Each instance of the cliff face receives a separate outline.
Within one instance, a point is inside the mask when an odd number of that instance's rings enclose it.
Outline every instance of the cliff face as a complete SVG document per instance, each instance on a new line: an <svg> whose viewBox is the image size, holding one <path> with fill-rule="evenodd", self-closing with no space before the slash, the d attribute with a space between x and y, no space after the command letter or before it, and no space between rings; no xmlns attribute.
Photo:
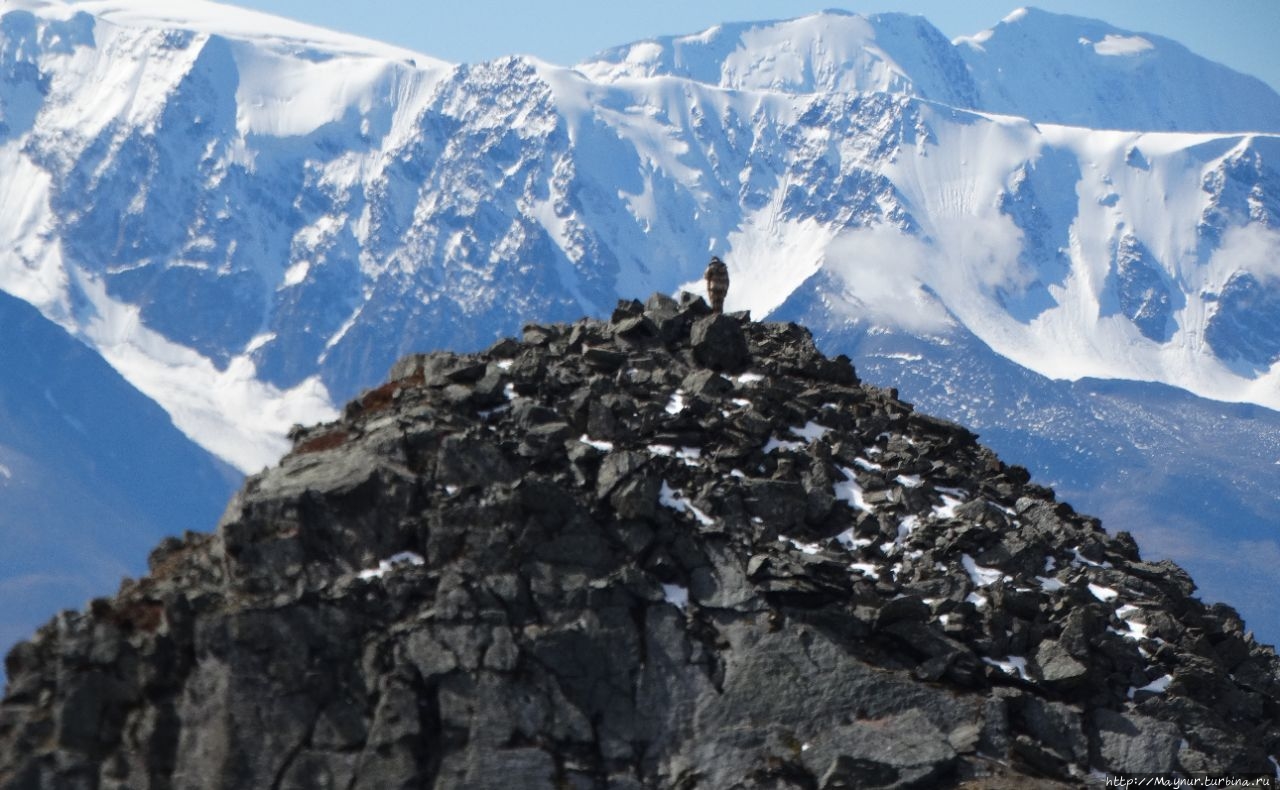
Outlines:
<svg viewBox="0 0 1280 790"><path fill-rule="evenodd" d="M526 327L522 343L508 339L477 355L413 355L396 364L389 383L356 399L337 422L294 431L294 449L278 467L252 478L231 503L216 533L169 540L152 554L150 575L80 613L65 613L7 656L8 687L0 711L0 788L729 788L1007 786L1032 776L1073 786L1095 771L1274 771L1280 748L1280 664L1272 650L1257 645L1229 606L1200 604L1189 577L1170 562L1144 563L1127 533L1110 535L982 447L966 429L918 413L891 392L861 385L847 360L822 357L803 328L708 313L702 301L621 303L611 321Z"/></svg>

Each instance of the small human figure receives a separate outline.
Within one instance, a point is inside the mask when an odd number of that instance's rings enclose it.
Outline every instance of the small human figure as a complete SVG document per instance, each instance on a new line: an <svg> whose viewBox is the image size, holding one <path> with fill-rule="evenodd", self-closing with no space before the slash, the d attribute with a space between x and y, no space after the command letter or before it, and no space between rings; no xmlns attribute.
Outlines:
<svg viewBox="0 0 1280 790"><path fill-rule="evenodd" d="M726 264L717 257L713 256L705 272L707 291L713 313L719 313L723 312L724 301L729 288L729 276Z"/></svg>

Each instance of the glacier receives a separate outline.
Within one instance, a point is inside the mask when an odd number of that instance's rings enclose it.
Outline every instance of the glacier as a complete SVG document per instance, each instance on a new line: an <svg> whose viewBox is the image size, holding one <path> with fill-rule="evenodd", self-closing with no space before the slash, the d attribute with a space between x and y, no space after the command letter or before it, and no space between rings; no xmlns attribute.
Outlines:
<svg viewBox="0 0 1280 790"><path fill-rule="evenodd" d="M1180 561L1274 642L1280 623L1256 592L1277 573L1256 562L1245 574L1233 557L1278 556L1280 338L1280 96L1259 81L1198 57L1172 40L1025 8L976 35L950 41L920 16L826 12L793 20L725 24L700 33L626 44L569 68L521 56L463 65L210 2L21 0L0 10L0 287L91 348L205 450L246 473L275 461L290 425L328 419L342 402L381 379L396 357L426 348L476 349L519 330L521 322L606 314L618 299L700 287L700 271L712 252L728 261L734 281L727 307L809 323L829 353L849 352L863 372L932 410L973 425L998 451L1060 486L1070 500Z"/></svg>

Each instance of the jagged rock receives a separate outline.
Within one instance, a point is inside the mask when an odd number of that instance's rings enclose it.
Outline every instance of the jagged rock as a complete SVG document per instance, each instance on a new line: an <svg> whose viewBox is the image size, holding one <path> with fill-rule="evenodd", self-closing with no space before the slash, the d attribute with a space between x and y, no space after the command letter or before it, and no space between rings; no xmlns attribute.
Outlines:
<svg viewBox="0 0 1280 790"><path fill-rule="evenodd" d="M838 755L820 775L818 786L824 790L842 788L911 788L937 786L954 765L957 755L946 736L926 717L918 711L912 710L898 716L891 716L871 722L854 722L832 734L842 742ZM824 750L819 748L805 763L815 764Z"/></svg>
<svg viewBox="0 0 1280 790"><path fill-rule="evenodd" d="M978 444L971 431L915 412L892 391L861 385L848 359L822 357L804 328L712 313L699 297L620 302L610 321L534 326L477 354L415 354L394 365L389 383L361 395L335 423L293 431L294 449L277 467L247 481L213 534L168 539L151 555L151 573L79 613L65 613L7 656L8 687L0 711L0 788L601 788L1075 786L1091 771L1269 772L1280 749L1280 666L1273 651L1256 644L1233 609L1192 599L1195 584L1171 562L1143 562L1130 535L1112 536Z"/></svg>
<svg viewBox="0 0 1280 790"><path fill-rule="evenodd" d="M1046 684L1053 688L1064 689L1085 679L1088 673L1088 667L1074 658L1057 641L1046 641L1041 643L1036 652L1036 662L1040 669L1040 676Z"/></svg>
<svg viewBox="0 0 1280 790"><path fill-rule="evenodd" d="M1177 758L1181 736L1177 727L1171 723L1153 720L1143 716L1131 715L1100 708L1094 714L1098 735L1098 751L1102 766L1107 770L1120 773L1171 773L1179 768Z"/></svg>
<svg viewBox="0 0 1280 790"><path fill-rule="evenodd" d="M695 359L700 363L715 370L736 371L743 367L749 359L749 351L738 321L727 315L717 313L697 320L693 325L690 335L690 343Z"/></svg>
<svg viewBox="0 0 1280 790"><path fill-rule="evenodd" d="M1085 734L1083 716L1078 710L1066 704L1024 694L1019 697L1020 704L1016 716L1019 723L1041 748L1048 751L1061 765L1086 763L1088 759L1088 741Z"/></svg>

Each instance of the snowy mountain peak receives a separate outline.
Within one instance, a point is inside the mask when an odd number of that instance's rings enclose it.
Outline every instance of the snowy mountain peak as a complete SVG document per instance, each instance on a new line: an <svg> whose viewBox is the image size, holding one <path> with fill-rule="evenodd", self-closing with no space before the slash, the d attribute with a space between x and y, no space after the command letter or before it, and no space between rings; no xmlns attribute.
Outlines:
<svg viewBox="0 0 1280 790"><path fill-rule="evenodd" d="M981 94L981 110L1023 116L1035 121L1111 129L1179 131L1280 131L1280 96L1262 81L1201 57L1175 41L1152 34L1121 29L1100 20L1054 13L1030 7L1017 9L992 28L954 41Z"/></svg>
<svg viewBox="0 0 1280 790"><path fill-rule="evenodd" d="M734 90L766 90L799 94L884 92L911 95L959 108L1023 117L1032 121L1106 129L1154 131L1280 131L1280 96L1263 82L1198 56L1176 42L1155 35L1124 30L1098 20L1052 13L1029 7L1017 9L992 28L950 41L922 16L894 13L867 16L831 10L791 20L719 25L693 35L661 37L606 50L578 68L600 83L669 75Z"/></svg>
<svg viewBox="0 0 1280 790"><path fill-rule="evenodd" d="M411 61L422 67L446 67L451 64L424 54L381 42L211 0L186 0L179 4L168 0L84 0L80 3L61 0L5 0L0 6L0 13L28 12L47 20L68 20L80 16L99 19L118 26L157 30L179 30L250 42L268 49L300 55L307 54L325 59L339 55L374 57L400 61Z"/></svg>
<svg viewBox="0 0 1280 790"><path fill-rule="evenodd" d="M594 79L606 82L663 75L675 76L735 90L766 90L793 93L837 92L887 92L917 95L949 103L968 104L967 78L946 37L922 17L904 14L884 14L868 17L845 11L830 10L790 20L718 25L696 34L658 38L606 50L578 68Z"/></svg>

